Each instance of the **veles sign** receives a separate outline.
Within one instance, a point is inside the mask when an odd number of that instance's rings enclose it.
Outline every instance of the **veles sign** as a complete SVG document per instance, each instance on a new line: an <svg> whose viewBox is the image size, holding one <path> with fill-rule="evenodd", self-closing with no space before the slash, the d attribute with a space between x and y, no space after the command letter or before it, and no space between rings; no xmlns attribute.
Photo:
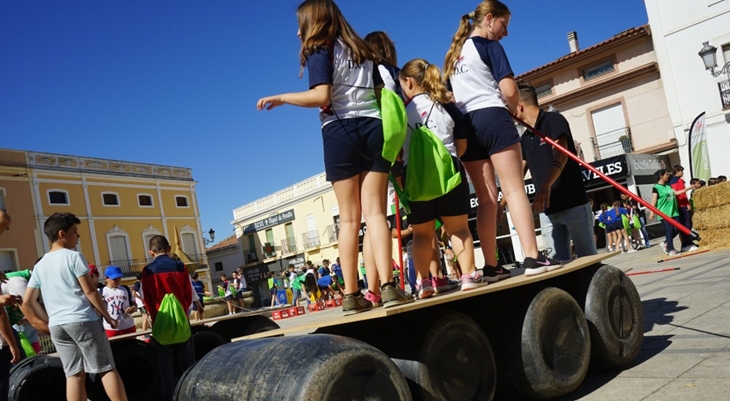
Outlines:
<svg viewBox="0 0 730 401"><path fill-rule="evenodd" d="M243 234L248 234L265 229L272 227L279 224L294 220L295 218L294 210L292 209L276 215L250 224L244 227Z"/></svg>

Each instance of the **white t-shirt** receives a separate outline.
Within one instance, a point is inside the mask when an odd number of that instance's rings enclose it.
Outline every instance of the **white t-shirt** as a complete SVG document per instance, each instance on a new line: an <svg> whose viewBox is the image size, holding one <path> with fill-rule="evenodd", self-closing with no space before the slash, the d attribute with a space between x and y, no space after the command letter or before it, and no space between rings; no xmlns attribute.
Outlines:
<svg viewBox="0 0 730 401"><path fill-rule="evenodd" d="M1 287L0 294L7 295L15 295L24 296L25 291L27 287L27 281L22 277L18 277L14 277L8 278L6 282L2 283ZM0 334L0 349L2 349L4 344L4 339Z"/></svg>
<svg viewBox="0 0 730 401"><path fill-rule="evenodd" d="M406 137L403 147L403 156L404 164L408 165L409 150L413 131L419 127L424 125L443 142L446 148L452 156L457 157L457 152L454 139L466 139L466 132L464 131L462 121L463 117L458 108L452 102L444 105L433 102L427 94L419 94L410 99L406 108L408 119L408 125Z"/></svg>
<svg viewBox="0 0 730 401"><path fill-rule="evenodd" d="M28 283L28 287L40 289L49 319L48 326L56 326L71 323L75 323L97 321L99 318L91 304L86 297L77 279L89 273L88 265L83 255L78 252L67 249L62 249L48 253L35 265L33 273Z"/></svg>
<svg viewBox="0 0 730 401"><path fill-rule="evenodd" d="M118 328L114 329L105 321L103 323L104 328L107 330L122 330L129 329L135 325L134 319L129 314L125 314L125 310L131 306L129 296L132 292L126 290L120 286L116 288L105 286L100 290L102 297L106 303L107 307L107 311L113 319L117 320L118 324Z"/></svg>

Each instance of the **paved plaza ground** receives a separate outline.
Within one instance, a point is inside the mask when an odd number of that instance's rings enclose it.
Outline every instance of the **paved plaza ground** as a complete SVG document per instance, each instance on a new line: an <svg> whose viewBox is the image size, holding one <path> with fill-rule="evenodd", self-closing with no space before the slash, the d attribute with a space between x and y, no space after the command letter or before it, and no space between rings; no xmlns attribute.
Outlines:
<svg viewBox="0 0 730 401"><path fill-rule="evenodd" d="M678 267L676 271L631 276L641 296L645 317L645 335L641 352L631 365L620 371L590 372L582 385L575 391L559 400L614 401L711 401L730 400L730 251L708 252L661 263L656 262L665 257L659 245L635 253L618 255L603 262L627 271L635 272ZM341 316L341 308L327 310L277 322L283 327L291 327L314 321L330 319Z"/></svg>

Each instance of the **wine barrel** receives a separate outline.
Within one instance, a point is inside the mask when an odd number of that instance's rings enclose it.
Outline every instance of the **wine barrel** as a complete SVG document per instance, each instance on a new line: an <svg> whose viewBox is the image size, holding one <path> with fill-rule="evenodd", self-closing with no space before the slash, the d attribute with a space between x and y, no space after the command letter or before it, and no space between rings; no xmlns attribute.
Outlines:
<svg viewBox="0 0 730 401"><path fill-rule="evenodd" d="M512 338L519 336L519 343L511 341L505 344L498 357L498 386L497 391L501 399L550 399L571 392L581 384L588 370L590 362L590 334L582 309L569 293L557 288L549 287L543 289L534 296L524 315L520 332L511 334Z"/></svg>
<svg viewBox="0 0 730 401"><path fill-rule="evenodd" d="M469 400L478 401L490 401L494 396L496 385L496 372L495 359L490 342L483 330L472 318L457 312L445 310L431 312L426 324L422 325L419 331L414 327L410 334L417 338L408 340L408 346L385 351L402 371L408 382L414 400L433 401Z"/></svg>
<svg viewBox="0 0 730 401"><path fill-rule="evenodd" d="M604 265L595 273L588 287L584 310L591 336L592 356L592 366L599 369L621 367L634 359L640 350L643 341L644 327L643 307L637 290L630 278L618 268L608 265Z"/></svg>
<svg viewBox="0 0 730 401"><path fill-rule="evenodd" d="M35 356L24 360L15 365L11 370L9 380L9 392L8 399L15 401L35 401L39 400L50 401L66 401L66 380L61 361L58 357L44 356Z"/></svg>
<svg viewBox="0 0 730 401"><path fill-rule="evenodd" d="M134 339L115 341L111 342L111 346L117 371L122 379L129 400L150 401L158 400L160 381L157 362L156 352L153 345L146 342ZM99 375L89 374L90 381L88 398L93 401L109 401Z"/></svg>
<svg viewBox="0 0 730 401"><path fill-rule="evenodd" d="M407 382L395 364L382 352L360 341L340 336L314 334L305 336L283 337L233 342L214 349L187 371L178 382L173 399L178 401L197 400L228 400L269 401L290 400L307 401L336 400L370 400L374 401L411 400Z"/></svg>

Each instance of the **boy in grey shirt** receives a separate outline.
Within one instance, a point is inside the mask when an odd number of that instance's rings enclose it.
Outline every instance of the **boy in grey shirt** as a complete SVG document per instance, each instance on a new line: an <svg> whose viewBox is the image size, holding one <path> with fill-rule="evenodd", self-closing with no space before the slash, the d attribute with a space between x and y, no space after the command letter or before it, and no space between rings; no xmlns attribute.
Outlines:
<svg viewBox="0 0 730 401"><path fill-rule="evenodd" d="M107 395L113 401L126 401L127 397L120 377L115 368L111 347L97 316L97 312L114 328L118 323L110 316L98 291L90 275L87 263L83 256L74 250L79 239L78 226L80 220L72 213L53 213L44 224L44 232L52 243L50 251L36 264L25 294L22 310L33 326L42 331L49 332L62 362L67 381L66 392L68 400L86 401L85 377L87 373L95 373L100 376ZM46 310L39 304L38 299L42 293Z"/></svg>

